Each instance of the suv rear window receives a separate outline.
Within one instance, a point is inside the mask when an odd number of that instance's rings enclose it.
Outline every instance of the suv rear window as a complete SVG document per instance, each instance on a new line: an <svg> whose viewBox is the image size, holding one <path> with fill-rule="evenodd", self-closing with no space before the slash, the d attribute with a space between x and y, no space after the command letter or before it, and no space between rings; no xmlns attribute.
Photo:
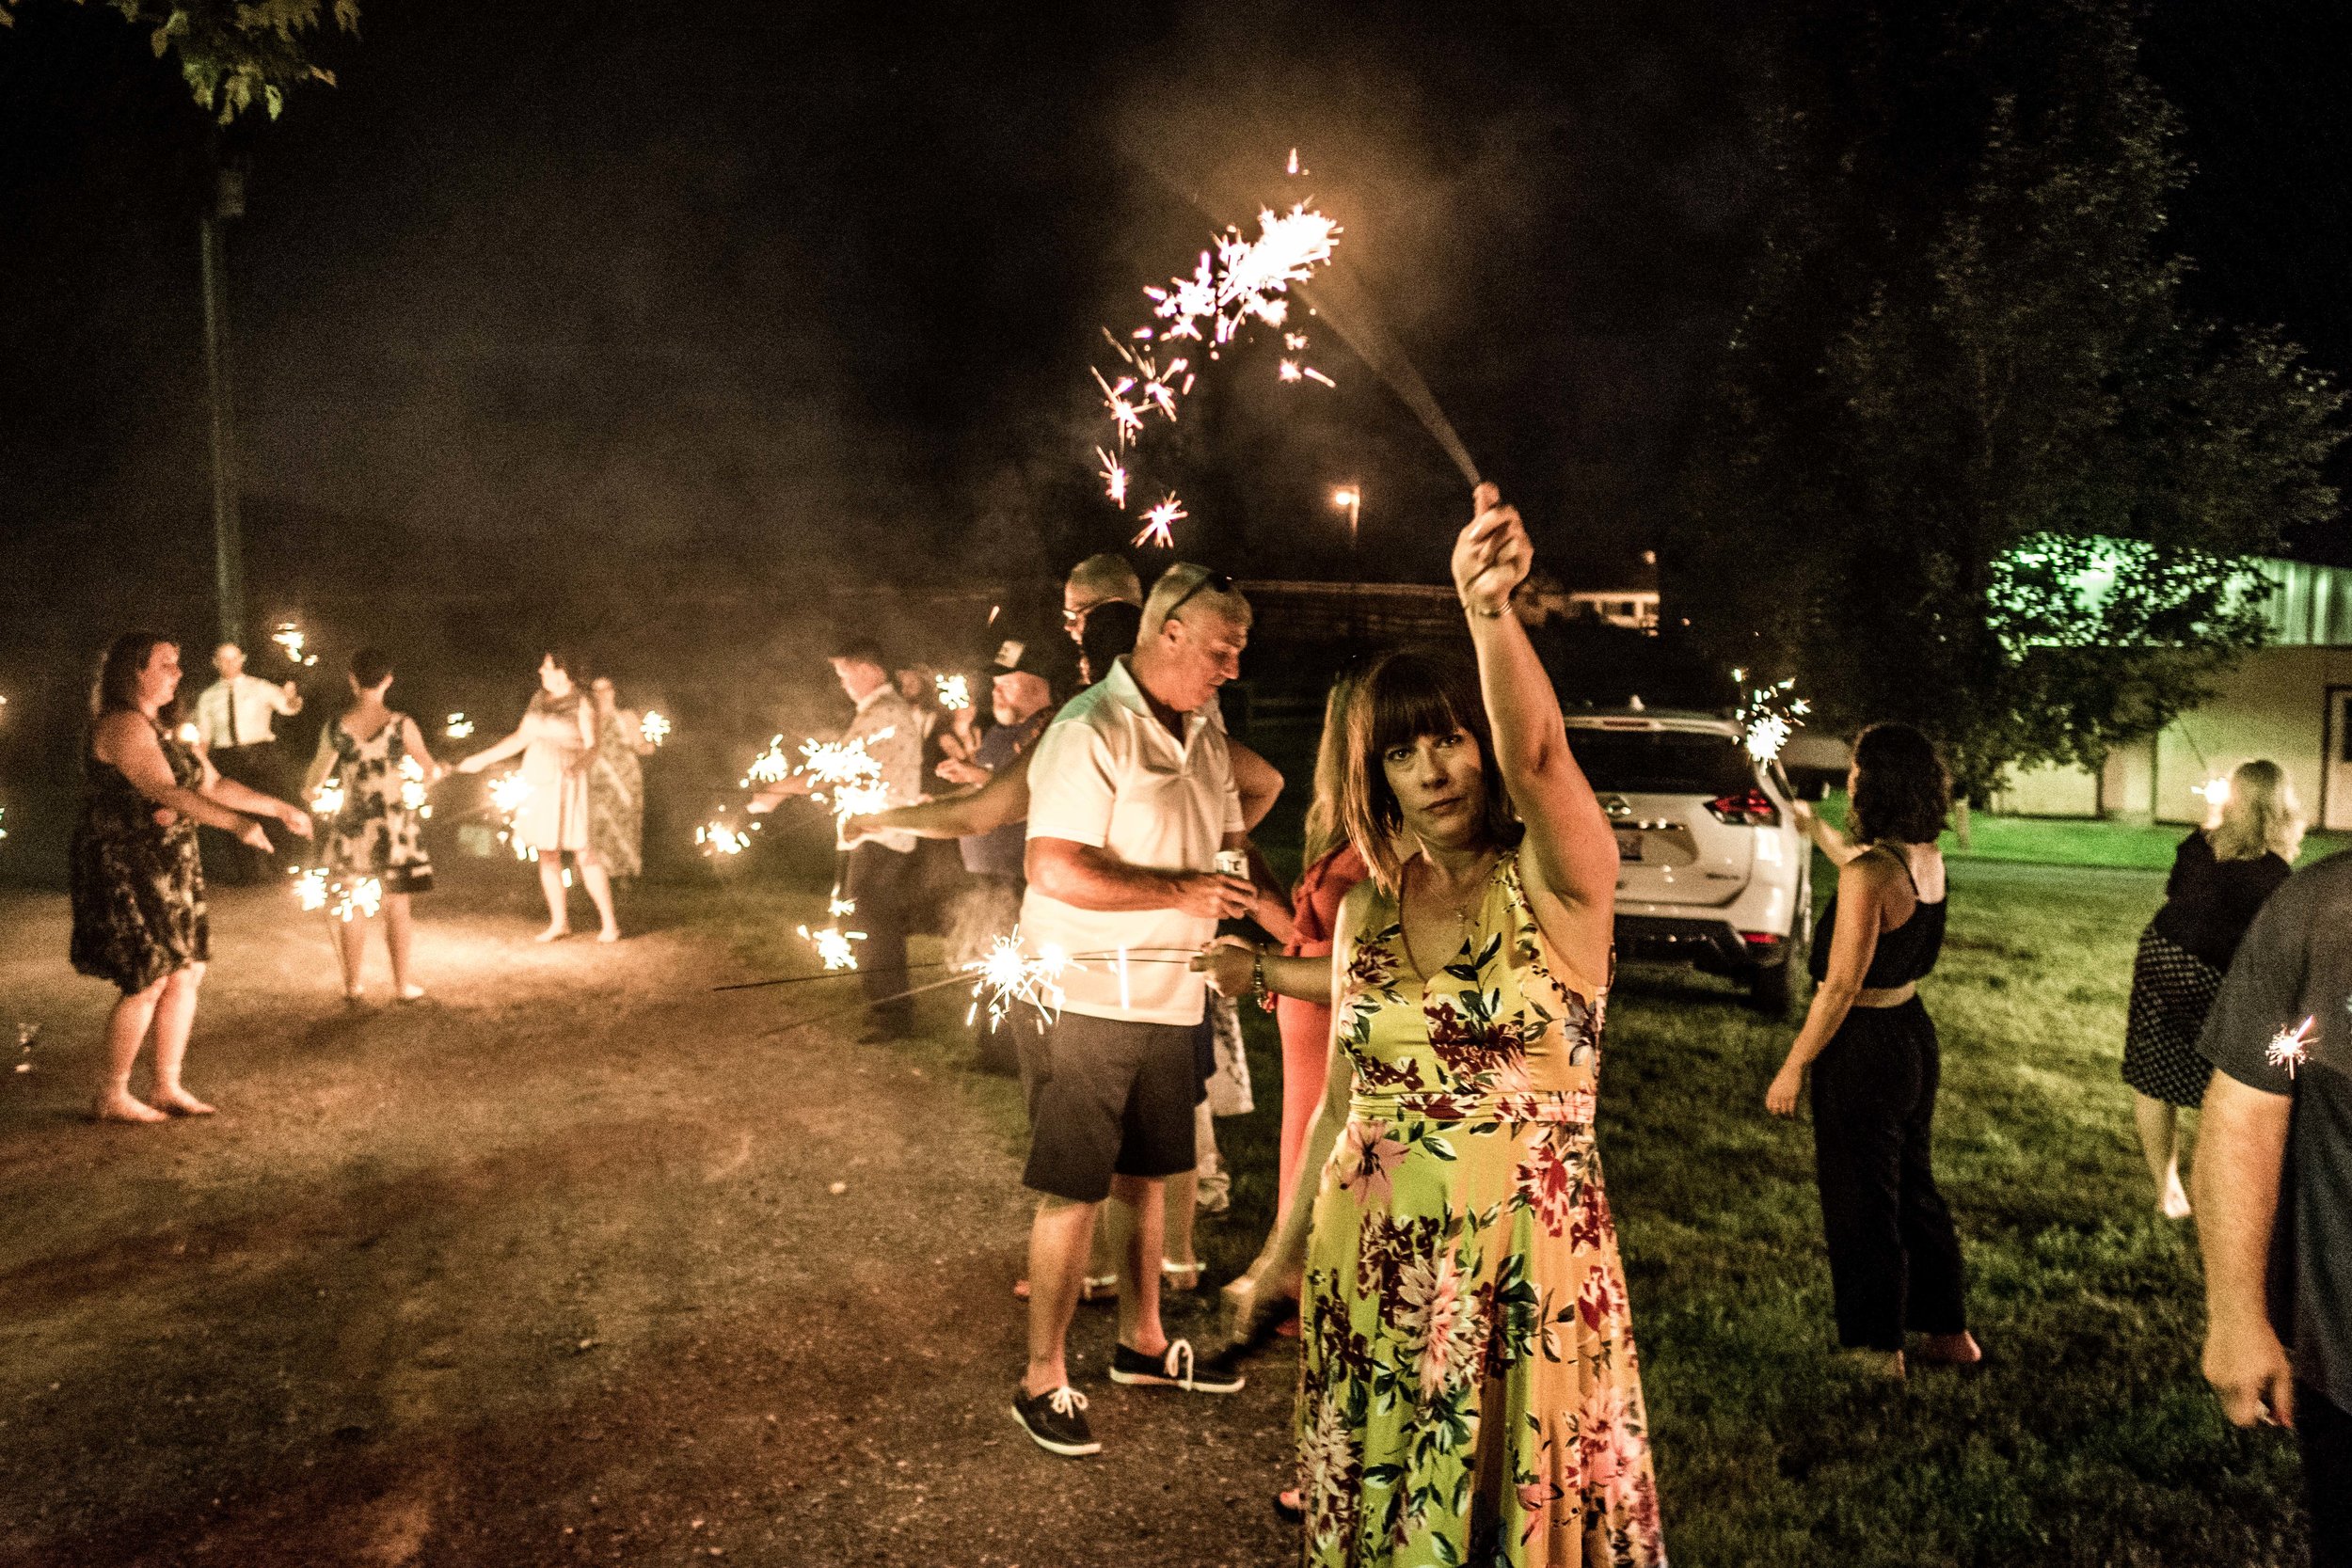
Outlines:
<svg viewBox="0 0 2352 1568"><path fill-rule="evenodd" d="M1695 795L1710 799L1745 790L1756 782L1755 768L1740 742L1728 736L1687 731L1614 731L1577 727L1568 731L1571 751L1596 790L1629 793Z"/></svg>

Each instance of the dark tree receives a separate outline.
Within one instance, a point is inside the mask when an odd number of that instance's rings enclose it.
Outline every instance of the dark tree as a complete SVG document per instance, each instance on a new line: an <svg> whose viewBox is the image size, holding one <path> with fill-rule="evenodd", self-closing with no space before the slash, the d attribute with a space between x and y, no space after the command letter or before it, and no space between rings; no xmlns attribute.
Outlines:
<svg viewBox="0 0 2352 1568"><path fill-rule="evenodd" d="M1981 802L2009 764L2064 761L2096 766L2111 747L2150 734L2209 694L2210 677L2261 637L2260 599L2243 558L2276 548L2282 530L2333 513L2322 466L2338 442L2341 396L2275 335L2193 320L2180 298L2187 262L2164 245L2165 202L2184 182L2175 116L2137 67L2132 6L2122 0L2003 0L1897 7L1815 0L1782 39L1762 140L1766 231L1746 310L1724 357L1716 426L1692 467L1667 566L1670 601L1722 660L1795 675L1830 721L1909 721L1940 739L1966 795Z"/></svg>
<svg viewBox="0 0 2352 1568"><path fill-rule="evenodd" d="M257 105L274 119L282 109L285 94L299 83L315 80L332 84L334 76L312 59L306 36L319 30L324 13L343 32L357 32L359 9L357 0L103 0L134 25L144 29L156 57L172 53L197 103L226 125ZM0 0L0 26L11 25L20 0Z"/></svg>

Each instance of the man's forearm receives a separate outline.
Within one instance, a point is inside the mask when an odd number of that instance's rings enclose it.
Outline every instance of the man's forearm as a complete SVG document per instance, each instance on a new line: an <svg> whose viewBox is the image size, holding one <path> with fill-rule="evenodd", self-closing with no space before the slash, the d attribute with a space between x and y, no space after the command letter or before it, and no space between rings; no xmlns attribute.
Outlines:
<svg viewBox="0 0 2352 1568"><path fill-rule="evenodd" d="M1073 907L1109 912L1140 912L1176 907L1180 873L1131 865L1104 849L1067 842L1032 839L1025 869L1032 886L1048 896Z"/></svg>
<svg viewBox="0 0 2352 1568"><path fill-rule="evenodd" d="M2231 1327L2267 1323L2267 1269L2278 1209L2291 1109L2287 1097L2265 1093L2217 1071L2204 1104L2193 1179L2199 1242L2203 1258L2209 1317L2217 1326Z"/></svg>

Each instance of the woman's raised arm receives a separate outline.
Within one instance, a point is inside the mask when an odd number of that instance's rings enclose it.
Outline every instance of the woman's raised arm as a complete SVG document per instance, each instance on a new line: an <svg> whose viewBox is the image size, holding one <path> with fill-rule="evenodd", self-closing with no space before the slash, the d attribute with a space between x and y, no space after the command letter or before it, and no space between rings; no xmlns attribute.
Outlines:
<svg viewBox="0 0 2352 1568"><path fill-rule="evenodd" d="M1528 896L1539 927L1589 978L1605 977L1611 943L1618 858L1613 833L1594 792L1570 752L1556 693L1509 601L1532 565L1533 547L1517 509L1502 505L1493 484L1481 484L1474 497L1478 514L1457 537L1453 556L1454 582L1468 615L1498 767L1526 832L1522 863Z"/></svg>

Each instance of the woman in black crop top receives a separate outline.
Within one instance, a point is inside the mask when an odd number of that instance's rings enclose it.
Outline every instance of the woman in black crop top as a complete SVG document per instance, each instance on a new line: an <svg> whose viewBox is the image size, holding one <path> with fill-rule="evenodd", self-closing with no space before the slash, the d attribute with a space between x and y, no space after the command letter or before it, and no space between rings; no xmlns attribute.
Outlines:
<svg viewBox="0 0 2352 1568"><path fill-rule="evenodd" d="M1840 1344L1889 1376L1904 1375L1906 1334L1920 1333L1922 1359L1941 1364L1973 1365L1983 1354L1965 1325L1963 1261L1949 1212L1932 1179L1930 1143L1941 1063L1933 1025L1916 994L1915 982L1933 970L1945 931L1946 869L1936 846L1949 805L1949 776L1925 735L1905 724L1867 728L1856 740L1849 782L1851 839L1804 811L1800 818L1839 870L1837 892L1817 932L1811 968L1818 985L1808 1016L1765 1097L1769 1111L1791 1117L1809 1066L1818 1176Z"/></svg>
<svg viewBox="0 0 2352 1568"><path fill-rule="evenodd" d="M2294 794L2278 764L2266 760L2244 763L2233 771L2217 822L2189 834L2178 847L2163 906L2141 934L2135 960L2122 1075L2135 1093L2135 1120L2155 1188L2158 1212L2176 1220L2191 1212L2180 1180L2177 1108L2200 1105L2212 1069L2197 1050L2200 1034L2240 940L2269 895L2289 878L2304 830Z"/></svg>

